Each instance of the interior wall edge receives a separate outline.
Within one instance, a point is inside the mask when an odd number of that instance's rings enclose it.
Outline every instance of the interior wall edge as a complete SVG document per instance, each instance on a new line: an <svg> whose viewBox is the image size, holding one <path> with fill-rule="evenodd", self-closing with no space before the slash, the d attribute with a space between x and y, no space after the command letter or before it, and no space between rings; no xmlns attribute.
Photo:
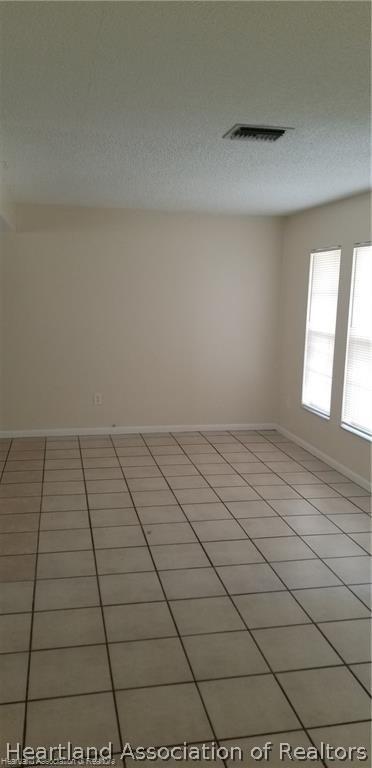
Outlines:
<svg viewBox="0 0 372 768"><path fill-rule="evenodd" d="M335 470L346 476L352 481L359 485L366 490L370 492L372 489L372 482L371 478L366 478L355 472L345 465L336 460L328 454L318 449L315 445L304 440L281 425L276 425L276 428L280 433L306 450L310 452L317 458L328 464Z"/></svg>
<svg viewBox="0 0 372 768"><path fill-rule="evenodd" d="M146 426L147 425L133 426L98 427L72 428L56 428L17 430L0 430L0 438L37 437L37 436L56 437L61 436L123 434L168 433L168 432L213 431L250 430L269 430L276 429L277 425L272 422L265 422L262 423L209 424L158 425Z"/></svg>

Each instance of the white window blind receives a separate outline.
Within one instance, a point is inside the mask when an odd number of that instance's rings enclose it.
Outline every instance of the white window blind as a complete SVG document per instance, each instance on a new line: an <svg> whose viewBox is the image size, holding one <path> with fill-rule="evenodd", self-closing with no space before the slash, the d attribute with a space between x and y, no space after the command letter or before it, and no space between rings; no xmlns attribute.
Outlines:
<svg viewBox="0 0 372 768"><path fill-rule="evenodd" d="M372 245L364 245L354 248L352 283L351 287L345 373L342 418L342 423L368 435L372 436Z"/></svg>
<svg viewBox="0 0 372 768"><path fill-rule="evenodd" d="M333 366L339 277L341 249L331 249L311 253L309 282L304 363L302 398L302 403L308 407L326 416L330 415Z"/></svg>

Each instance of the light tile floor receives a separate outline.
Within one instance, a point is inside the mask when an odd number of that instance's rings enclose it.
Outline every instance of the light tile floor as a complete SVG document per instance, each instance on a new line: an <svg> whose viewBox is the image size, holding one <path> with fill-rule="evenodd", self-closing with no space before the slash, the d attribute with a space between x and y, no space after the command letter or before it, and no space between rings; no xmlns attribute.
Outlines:
<svg viewBox="0 0 372 768"><path fill-rule="evenodd" d="M256 432L222 432L13 439L0 441L0 555L1 594L0 639L1 721L6 729L1 746L9 739L31 745L52 745L65 742L100 745L112 740L116 753L126 741L143 745L167 745L216 741L248 747L282 740L305 746L326 741L339 745L369 744L370 636L371 529L370 498L362 489L274 431Z"/></svg>

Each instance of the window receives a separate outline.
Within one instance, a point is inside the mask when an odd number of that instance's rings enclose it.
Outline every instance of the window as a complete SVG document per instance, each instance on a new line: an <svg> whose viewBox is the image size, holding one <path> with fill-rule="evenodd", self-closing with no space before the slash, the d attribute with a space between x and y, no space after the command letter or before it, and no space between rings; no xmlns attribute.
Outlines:
<svg viewBox="0 0 372 768"><path fill-rule="evenodd" d="M328 249L311 253L310 267L306 330L302 398L302 404L324 416L329 417L330 413L334 350L341 248Z"/></svg>
<svg viewBox="0 0 372 768"><path fill-rule="evenodd" d="M342 420L343 424L372 437L372 303L371 299L372 289L372 244L355 247L353 259L353 269L350 298L349 317L343 399Z"/></svg>

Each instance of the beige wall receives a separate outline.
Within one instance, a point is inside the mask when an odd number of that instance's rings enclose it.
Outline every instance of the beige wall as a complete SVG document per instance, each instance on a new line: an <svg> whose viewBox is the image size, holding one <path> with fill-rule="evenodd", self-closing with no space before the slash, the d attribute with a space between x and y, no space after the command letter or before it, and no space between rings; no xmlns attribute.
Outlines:
<svg viewBox="0 0 372 768"><path fill-rule="evenodd" d="M370 443L340 427L340 422L349 297L353 247L355 243L370 240L370 197L366 194L307 211L287 218L283 228L281 310L282 319L280 351L281 373L279 423L285 428L366 479L370 478L371 458ZM301 391L310 250L340 244L342 248L334 366L334 378L330 421L325 420L301 407Z"/></svg>
<svg viewBox="0 0 372 768"><path fill-rule="evenodd" d="M17 234L7 236L4 270L5 306L4 348L5 372L5 405L2 428L8 430L84 427L266 423L277 420L277 342L280 266L280 220L268 217L243 217L100 210L21 206L17 211ZM93 393L103 393L103 406L93 406Z"/></svg>

